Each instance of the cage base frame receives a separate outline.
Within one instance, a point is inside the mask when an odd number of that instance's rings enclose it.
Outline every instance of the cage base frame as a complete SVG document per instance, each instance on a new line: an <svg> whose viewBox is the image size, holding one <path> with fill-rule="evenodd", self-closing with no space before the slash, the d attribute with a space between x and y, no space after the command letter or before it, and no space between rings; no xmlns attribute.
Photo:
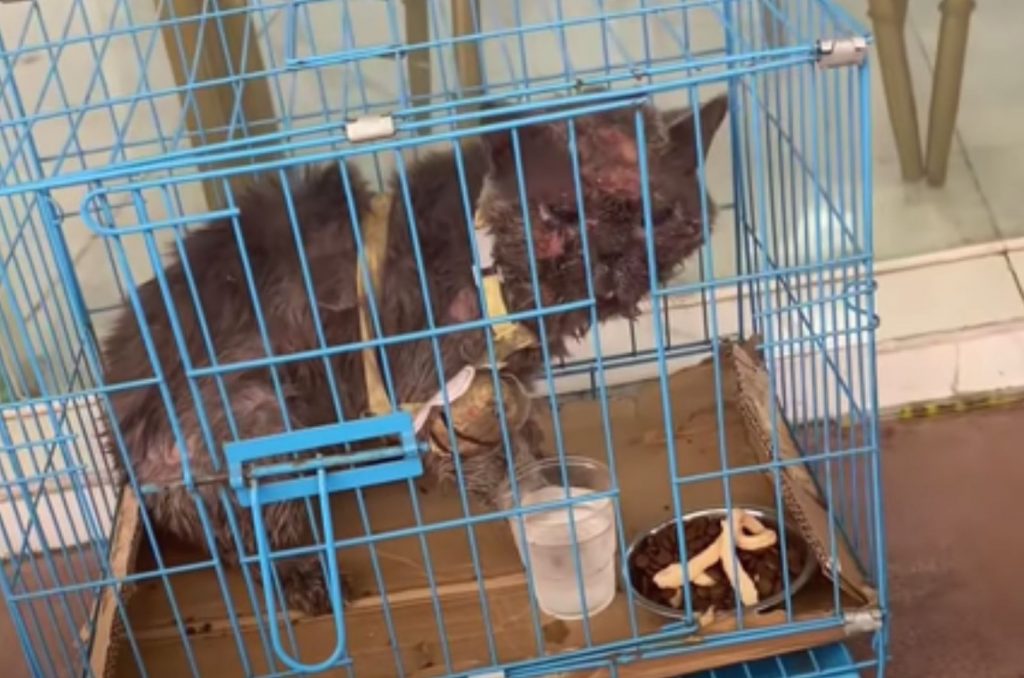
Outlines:
<svg viewBox="0 0 1024 678"><path fill-rule="evenodd" d="M742 631L750 636L726 643L721 634L737 631L736 618L724 615L680 642L680 654L646 657L631 650L604 658L617 663L617 675L644 678L679 675L816 647L875 629L847 624L832 608L833 584L822 572L796 598L790 620L783 609L745 618ZM503 562L496 570L484 569L491 620L519 620L494 634L502 661L515 666L538 662L522 639L532 633L526 581L505 523L478 523L478 540L501 551ZM749 342L745 345L724 345L722 377L728 396L730 466L739 454L747 464L763 463L765 430L757 424L766 403L751 404L764 395L767 377ZM150 675L187 675L179 633L168 616L157 584L122 588L122 600ZM407 676L446 675L437 645L430 589L412 585L392 590L387 572L388 600L401 643L397 651ZM469 672L489 666L486 656L486 629L479 612L480 589L465 568L437 586L437 596L443 603L449 643L461 659L452 668ZM670 376L679 455L693 457L715 432L714 394L698 397L697 382L714 377L711 359ZM653 412L660 423L660 393L656 381L615 388L609 410L617 428L631 416L642 419L624 435L634 442L629 449L619 448L623 441L616 438L617 459L631 459L631 467L643 467L642 454L664 454L664 427L645 427L641 413ZM395 657L380 618L380 596L370 595L356 600L345 610L357 676L393 675ZM189 641L204 673L239 671L236 642L228 619L186 605L181 608L188 624ZM110 625L98 629L92 660L94 674L108 677L135 675L133 654L125 650L125 627L108 588L100 603L101 621ZM813 490L804 477L785 475L784 496L788 511L825 565L827 536L820 533L822 517L814 506L795 495ZM839 555L842 562L840 588L845 612L877 613L878 599L843 541ZM556 654L583 646L582 624L543 619L546 659L563 659ZM611 642L629 630L626 594L620 590L612 608L591 620L595 642ZM732 475L734 502L767 504L775 494L762 473ZM333 635L333 619L293 617L291 623L302 649L316 648ZM595 401L580 400L567 403L562 413L563 436L593 428ZM193 602L207 600L219 590L212 572L196 572L182 579L174 591L192 591ZM259 664L262 653L257 618L240 610L239 622L251 662ZM621 478L626 538L643 528L625 507L640 495L629 488L642 486L644 477ZM138 518L121 520L113 543L138 543ZM666 622L637 607L636 616L641 633L652 633ZM144 546L136 558L121 558L122 571L153 566ZM608 674L607 664L598 668L565 668L564 675L587 677ZM782 447L796 450L788 432ZM267 666L253 666L255 673L274 670ZM509 656L509 648L518 645L520 656ZM701 504L716 503L698 492ZM376 649L366 646L375 637Z"/></svg>

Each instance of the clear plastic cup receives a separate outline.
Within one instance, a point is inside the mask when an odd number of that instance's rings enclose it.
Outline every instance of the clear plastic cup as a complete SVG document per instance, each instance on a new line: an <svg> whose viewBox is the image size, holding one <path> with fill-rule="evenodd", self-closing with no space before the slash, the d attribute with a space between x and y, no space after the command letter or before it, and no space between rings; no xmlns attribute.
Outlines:
<svg viewBox="0 0 1024 678"><path fill-rule="evenodd" d="M538 605L543 612L559 619L573 620L598 614L612 603L616 590L616 574L615 557L617 544L614 507L611 499L604 497L586 499L587 494L606 491L611 487L607 466L588 458L566 457L564 464L558 459L539 460L524 467L516 474L520 508L573 499L572 510L565 506L534 512L523 512L521 521L517 516L509 519L516 545L531 578ZM507 484L501 500L504 509L517 508ZM574 555L573 523L575 527L575 550L580 557ZM527 549L522 548L524 532Z"/></svg>

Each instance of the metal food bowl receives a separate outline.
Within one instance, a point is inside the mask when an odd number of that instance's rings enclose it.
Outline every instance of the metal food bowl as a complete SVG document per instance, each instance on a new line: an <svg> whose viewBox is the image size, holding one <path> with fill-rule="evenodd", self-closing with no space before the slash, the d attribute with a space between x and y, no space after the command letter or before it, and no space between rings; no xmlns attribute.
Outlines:
<svg viewBox="0 0 1024 678"><path fill-rule="evenodd" d="M628 549L624 574L625 584L629 588L640 605L656 614L673 619L685 619L685 609L677 609L649 599L633 586L631 574L634 553L645 538L677 523L678 519L672 518L637 536L631 543ZM789 521L785 521L786 537L788 543L793 543L794 538L802 548L804 557L802 570L790 579L789 593L791 598L804 587L818 568L817 560L808 542L794 525ZM756 517L767 526L778 531L779 522L775 510L749 506L735 506ZM727 514L727 509L723 507L696 511L686 514L683 518L683 524L698 518L724 518ZM784 602L786 591L784 590L751 606L746 606L744 610L761 611L772 608ZM715 611L721 614L734 613L734 610ZM785 567L785 555L780 553L780 557Z"/></svg>

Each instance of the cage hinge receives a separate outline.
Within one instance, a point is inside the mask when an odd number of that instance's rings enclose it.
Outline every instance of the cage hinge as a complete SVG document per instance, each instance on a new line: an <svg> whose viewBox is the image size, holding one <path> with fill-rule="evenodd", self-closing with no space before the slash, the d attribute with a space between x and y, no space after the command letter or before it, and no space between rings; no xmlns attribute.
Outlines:
<svg viewBox="0 0 1024 678"><path fill-rule="evenodd" d="M396 132L394 118L390 115L366 115L345 123L345 132L349 141L356 142L363 142L392 137Z"/></svg>
<svg viewBox="0 0 1024 678"><path fill-rule="evenodd" d="M869 633L879 630L882 626L882 614L880 610L876 609L870 609L844 613L844 630L847 635L851 635Z"/></svg>
<svg viewBox="0 0 1024 678"><path fill-rule="evenodd" d="M863 37L858 36L849 38L835 39L818 39L816 47L819 66L823 68L834 68L862 64L867 54L867 40Z"/></svg>

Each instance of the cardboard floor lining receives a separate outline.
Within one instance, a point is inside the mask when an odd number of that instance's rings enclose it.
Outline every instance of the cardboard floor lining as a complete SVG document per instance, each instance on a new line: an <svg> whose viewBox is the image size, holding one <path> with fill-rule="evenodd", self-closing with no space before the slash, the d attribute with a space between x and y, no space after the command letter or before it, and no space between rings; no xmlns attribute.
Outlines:
<svg viewBox="0 0 1024 678"><path fill-rule="evenodd" d="M528 662L540 655L554 656L587 646L582 625L541 617L535 629L524 573L506 522L480 522L473 528L485 577L489 616L484 618L465 527L377 542L377 554L387 591L396 638L389 638L367 548L339 551L341 567L351 579L358 599L345 610L349 654L357 676L393 676L399 660L406 676L442 676L449 672L435 618L442 611L451 668L460 672L490 667L492 646L500 663ZM627 541L672 515L660 387L655 381L615 390L609 405L625 537ZM251 670L258 675L284 668L268 666L260 629L240 572L228 573L228 588L243 631L238 638L227 620L225 600L212 569L170 577L175 602L184 618L191 652L202 675L235 675L240 672L239 641L246 645ZM832 581L820 573L794 598L794 620L835 620L835 626L726 648L701 648L702 638L736 630L735 618L727 616L685 640L686 655L624 665L618 673L631 676L675 675L836 639L843 634ZM728 345L723 349L724 435L730 469L762 463L766 460L764 425L766 377L749 345ZM669 376L677 460L685 477L721 470L713 364L710 360ZM127 604L132 636L140 649L149 676L177 676L191 674L162 581L152 580L133 587ZM598 402L571 399L560 410L561 433L568 453L606 458ZM828 527L821 501L797 474L785 474L784 496L790 520L795 517L825 566L832 565L824 548ZM377 537L414 525L408 489L400 485L374 489L365 496L370 529ZM334 642L334 621L329 618L296 618L291 622L303 661L316 662L329 654ZM592 645L630 638L632 631L627 598L621 588L612 606L589 621ZM842 579L841 602L845 611L873 608L875 595L844 546L840 550ZM762 472L732 474L728 484L737 505L775 506L773 486ZM463 515L454 492L418 485L416 499L426 524ZM111 650L104 653L106 676L137 676L133 653L113 651L125 641L125 629L118 617L110 619ZM709 481L681 486L686 511L723 505L723 483ZM367 534L351 496L341 496L333 503L338 540ZM187 563L205 556L165 543L160 547L166 564ZM667 621L634 606L638 633L654 633ZM745 614L745 629L786 623L785 611L777 610L755 618ZM154 567L151 553L143 546L134 567L142 572ZM435 598L425 576L424 543L436 576ZM781 455L798 453L786 434Z"/></svg>

